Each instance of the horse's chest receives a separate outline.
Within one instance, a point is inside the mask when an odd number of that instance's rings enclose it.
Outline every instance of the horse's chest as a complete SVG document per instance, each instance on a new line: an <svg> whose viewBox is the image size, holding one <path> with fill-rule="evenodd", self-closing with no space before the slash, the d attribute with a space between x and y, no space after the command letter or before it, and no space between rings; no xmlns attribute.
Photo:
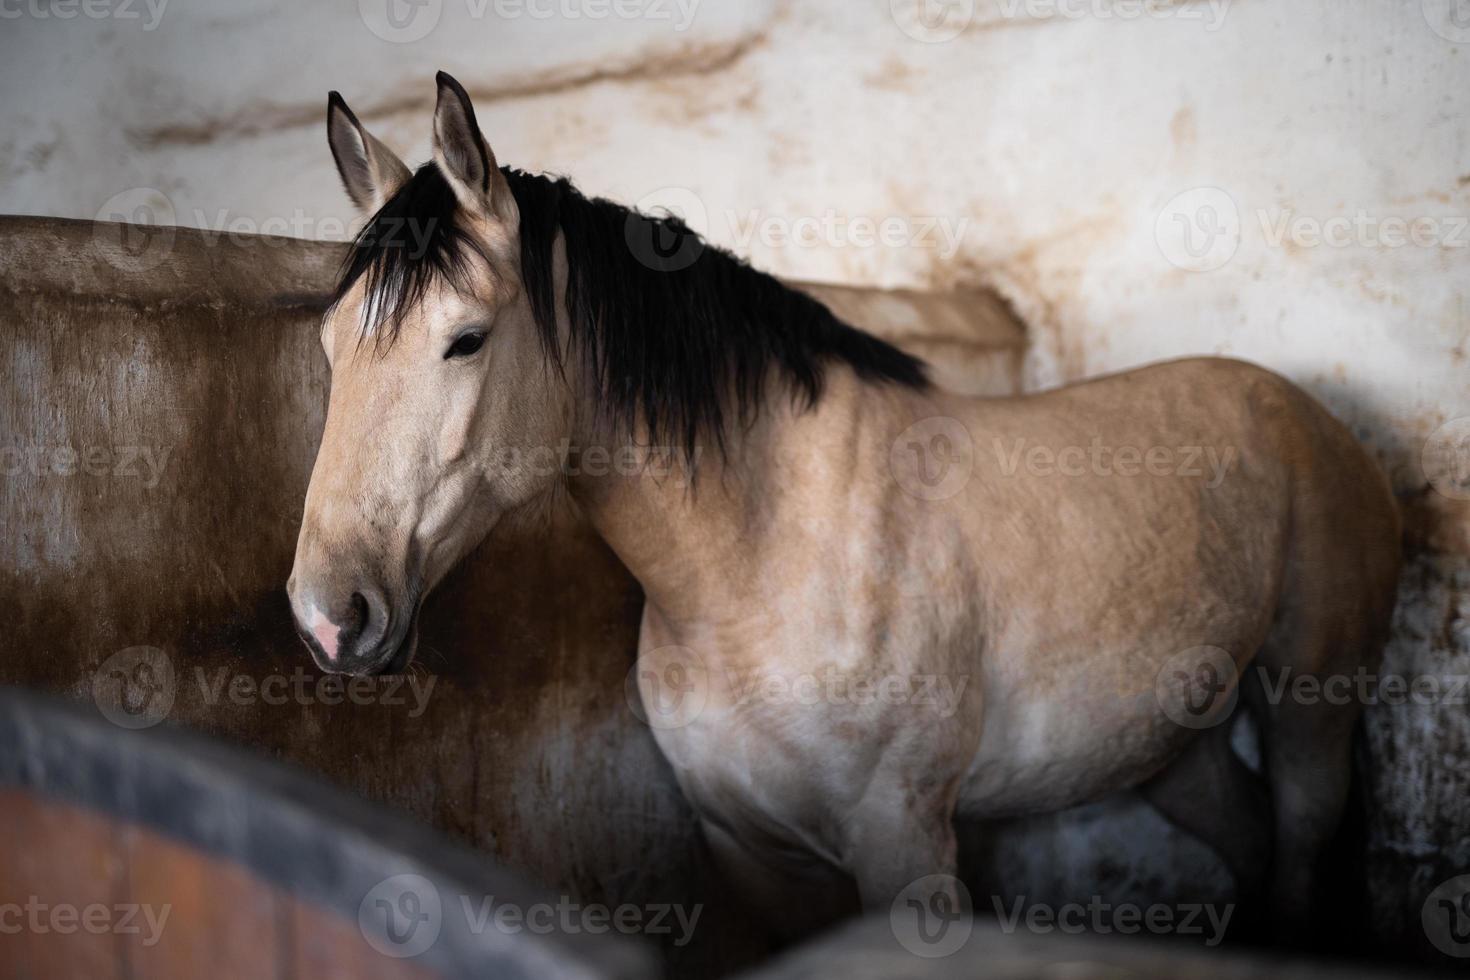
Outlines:
<svg viewBox="0 0 1470 980"><path fill-rule="evenodd" d="M833 670L745 673L705 661L691 648L671 644L643 649L638 666L638 684L642 710L685 795L703 816L737 832L741 839L767 841L767 849L791 848L831 856L837 817L865 782L862 773L871 766L872 736L883 707L868 688L855 689L852 675Z"/></svg>
<svg viewBox="0 0 1470 980"><path fill-rule="evenodd" d="M702 817L731 830L740 841L760 842L762 851L819 854L832 859L833 801L841 792L833 776L845 771L840 745L825 772L820 763L823 752L832 757L834 745L794 724L777 732L758 728L747 716L724 707L707 705L705 714L685 726L655 730L656 741L675 772L683 792Z"/></svg>

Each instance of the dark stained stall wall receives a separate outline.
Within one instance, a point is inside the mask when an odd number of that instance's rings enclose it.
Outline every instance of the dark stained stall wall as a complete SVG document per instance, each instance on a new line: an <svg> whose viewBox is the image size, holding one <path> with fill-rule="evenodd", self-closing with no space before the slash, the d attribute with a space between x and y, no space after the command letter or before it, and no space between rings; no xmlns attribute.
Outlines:
<svg viewBox="0 0 1470 980"><path fill-rule="evenodd" d="M673 934L657 934L679 976L727 972L764 954L762 935L723 891L705 856L694 821L651 737L624 700L624 680L633 663L640 593L605 546L567 517L553 528L498 535L479 550L428 602L422 618L418 691L385 679L348 696L325 687L294 634L284 593L329 387L317 329L341 247L302 241L42 219L0 218L0 349L8 382L0 391L0 527L0 622L6 623L0 680L136 710L125 722L154 716L257 747L322 774L332 782L407 812L583 902L703 905L692 943L676 947ZM992 296L969 299L999 312L976 332L975 346L1017 366L1021 332ZM862 325L882 330L886 315L879 309Z"/></svg>
<svg viewBox="0 0 1470 980"><path fill-rule="evenodd" d="M423 616L422 658L435 677L426 708L407 686L370 685L351 698L325 690L293 631L284 592L329 386L317 332L324 298L340 254L336 247L288 240L218 241L177 229L165 254L119 252L116 238L85 223L15 219L1 233L0 333L10 381L0 392L0 445L24 448L18 468L10 456L0 494L0 617L8 625L0 679L91 700L145 700L162 672L146 678L108 658L136 647L157 648L172 671L166 720L266 749L496 854L533 877L588 902L707 901L712 907L692 955L718 962L752 948L735 914L715 914L693 821L650 737L624 704L622 681L633 659L639 593L601 543L572 527L541 538L493 542L449 581ZM93 453L94 466L70 465L65 452Z"/></svg>

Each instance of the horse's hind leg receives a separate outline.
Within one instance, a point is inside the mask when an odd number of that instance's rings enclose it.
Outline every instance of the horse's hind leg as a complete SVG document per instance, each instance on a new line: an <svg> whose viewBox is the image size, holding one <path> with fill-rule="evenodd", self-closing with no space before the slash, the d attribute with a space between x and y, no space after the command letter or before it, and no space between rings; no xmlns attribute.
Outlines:
<svg viewBox="0 0 1470 980"><path fill-rule="evenodd" d="M1401 530L1398 509L1387 481L1348 430L1300 392L1291 390L1277 416L1296 420L1282 429L1281 458L1293 460L1293 493L1285 542L1285 561L1272 629L1251 670L1259 684L1244 684L1244 690L1257 696L1263 762L1272 794L1274 825L1272 905L1283 938L1318 939L1316 926L1333 924L1324 912L1338 907L1321 888L1326 856L1339 828L1351 788L1354 732L1365 706L1356 679L1378 671L1391 622L1399 574Z"/></svg>
<svg viewBox="0 0 1470 980"><path fill-rule="evenodd" d="M1255 666L1261 683L1251 692L1257 695L1263 760L1272 795L1274 839L1271 897L1275 923L1285 938L1310 939L1324 923L1317 913L1332 905L1319 890L1326 853L1340 825L1351 786L1354 731L1364 706L1356 685L1360 671L1376 672L1381 656L1387 612L1324 603L1315 609L1295 608L1280 617Z"/></svg>
<svg viewBox="0 0 1470 980"><path fill-rule="evenodd" d="M1200 734L1165 770L1140 787L1140 794L1172 823L1214 849L1234 877L1236 898L1243 910L1233 921L1246 928L1259 917L1268 883L1272 842L1274 833L1270 797L1265 780L1243 763L1230 744L1234 718Z"/></svg>

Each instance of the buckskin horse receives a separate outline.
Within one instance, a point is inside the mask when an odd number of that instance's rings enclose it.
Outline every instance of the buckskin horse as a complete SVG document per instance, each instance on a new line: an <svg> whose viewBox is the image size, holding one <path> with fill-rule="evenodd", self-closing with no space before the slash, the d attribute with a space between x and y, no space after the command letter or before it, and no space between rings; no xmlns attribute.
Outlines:
<svg viewBox="0 0 1470 980"><path fill-rule="evenodd" d="M353 674L404 670L414 655L417 613L426 593L497 525L562 500L578 508L645 590L635 681L646 717L721 862L758 903L791 908L795 896L853 893L870 909L914 893L955 898L956 819L1051 811L1136 786L1171 819L1217 848L1242 882L1257 881L1286 923L1306 919L1320 859L1344 809L1358 704L1262 696L1250 667L1322 679L1377 666L1395 599L1400 517L1384 476L1343 425L1295 385L1264 369L1224 358L1179 360L1019 398L975 399L935 390L921 361L837 320L826 308L701 240L677 218L648 216L577 192L568 182L499 167L462 86L441 72L433 121L433 160L412 172L331 93L328 142L349 195L370 217L351 251L321 335L333 375L327 421L309 485L289 592L299 631L321 670ZM1240 694L1258 716L1265 788L1229 747L1226 717ZM1248 812L1260 812L1261 834L1245 832Z"/></svg>

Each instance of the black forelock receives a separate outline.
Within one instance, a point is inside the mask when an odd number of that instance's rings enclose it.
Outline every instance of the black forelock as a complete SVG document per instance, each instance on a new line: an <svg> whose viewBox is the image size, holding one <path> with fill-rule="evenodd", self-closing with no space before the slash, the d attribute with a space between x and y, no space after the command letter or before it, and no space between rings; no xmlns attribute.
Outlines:
<svg viewBox="0 0 1470 980"><path fill-rule="evenodd" d="M730 423L748 424L759 412L771 374L779 376L801 408L820 399L827 362L842 361L867 381L921 388L928 384L924 362L836 318L825 305L705 242L677 218L649 216L602 199L585 197L566 180L501 168L520 212L521 274L546 356L559 370L568 356L577 359L606 419L625 436L640 422L655 446L692 452L702 436L723 449ZM406 310L423 300L430 285L439 277L461 290L468 288L473 256L490 260L460 220L457 198L436 164L423 166L370 221L353 244L333 300L340 300L359 279L366 279L364 328L392 345ZM559 345L552 257L558 233L565 239L568 280L563 298L570 332L566 349Z"/></svg>
<svg viewBox="0 0 1470 980"><path fill-rule="evenodd" d="M469 289L472 270L470 258L477 255L489 262L475 237L461 224L459 203L450 185L434 162L422 166L370 219L356 237L342 267L332 304L340 302L359 279L365 284L361 337L372 335L379 344L393 345L406 313L424 301L433 282L442 280L463 291Z"/></svg>

